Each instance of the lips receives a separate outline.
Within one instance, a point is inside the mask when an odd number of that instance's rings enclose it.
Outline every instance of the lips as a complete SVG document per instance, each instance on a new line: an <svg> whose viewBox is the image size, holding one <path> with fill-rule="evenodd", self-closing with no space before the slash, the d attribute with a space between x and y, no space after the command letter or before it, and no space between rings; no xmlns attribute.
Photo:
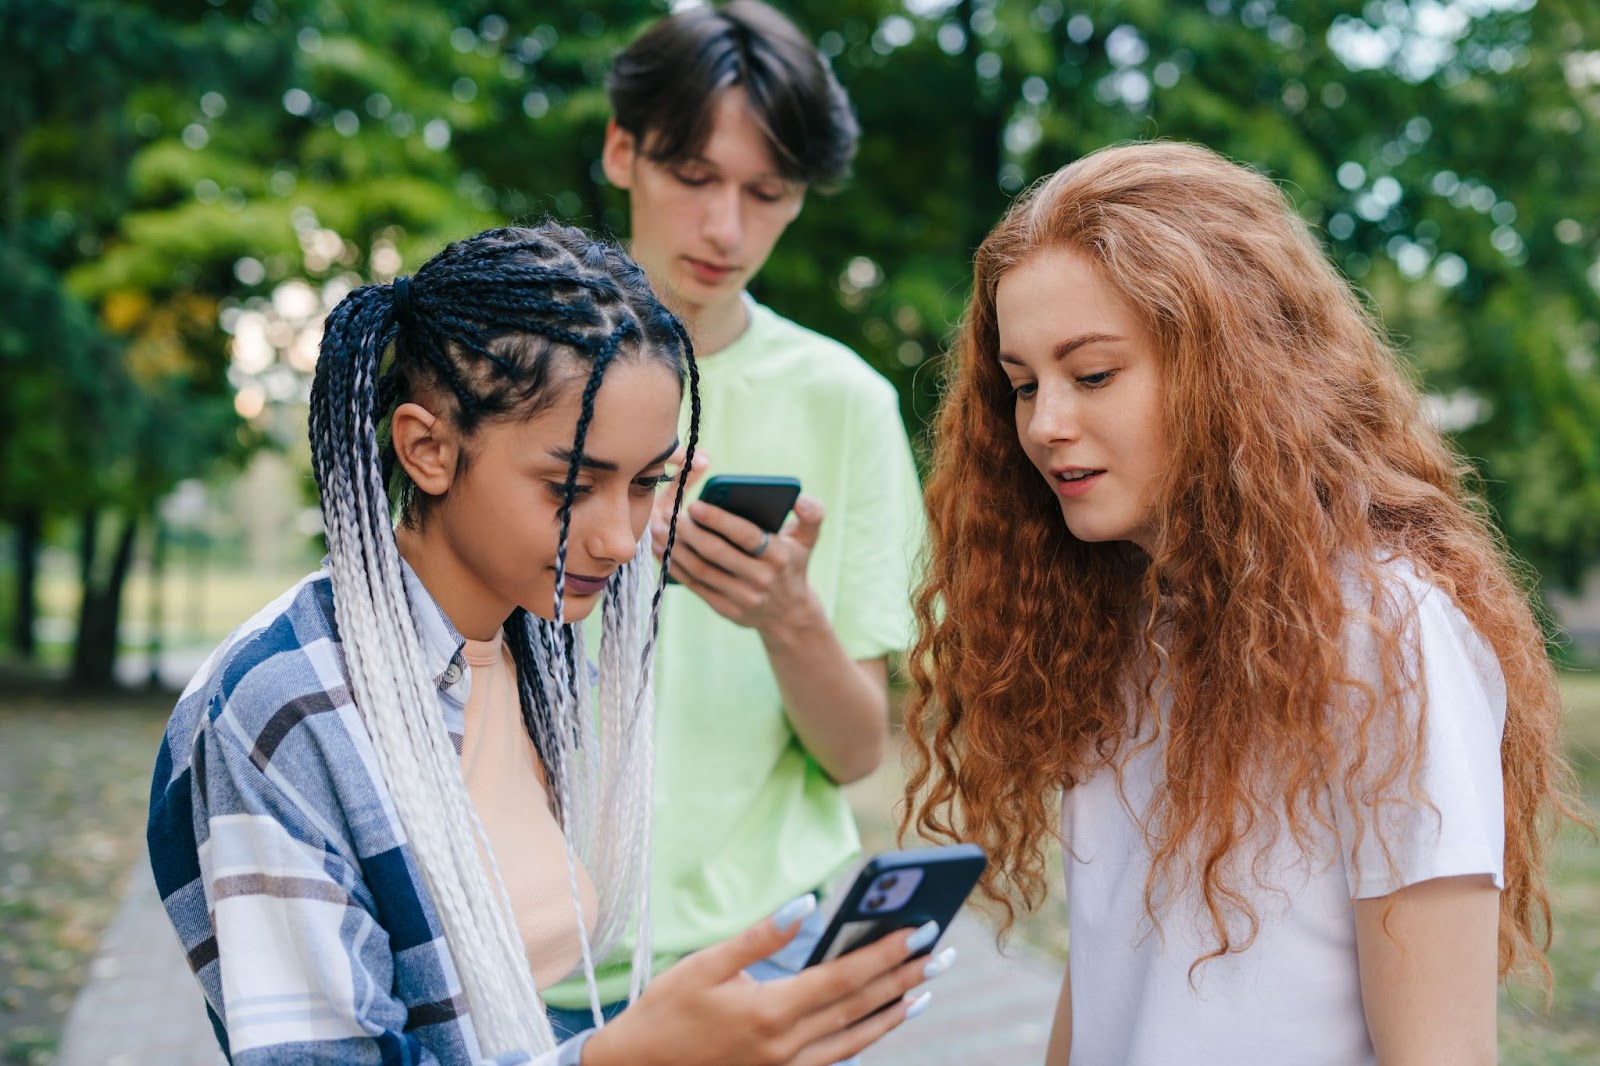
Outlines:
<svg viewBox="0 0 1600 1066"><path fill-rule="evenodd" d="M1050 478L1053 487L1059 496L1071 498L1081 496L1089 491L1104 475L1106 471L1102 469L1080 468L1069 468L1051 471Z"/></svg>
<svg viewBox="0 0 1600 1066"><path fill-rule="evenodd" d="M592 577L568 573L565 577L565 589L568 593L583 596L599 594L604 591L610 579L609 575L602 577Z"/></svg>
<svg viewBox="0 0 1600 1066"><path fill-rule="evenodd" d="M684 261L693 275L704 284L713 285L724 281L736 272L737 267L710 262L690 257L684 257Z"/></svg>

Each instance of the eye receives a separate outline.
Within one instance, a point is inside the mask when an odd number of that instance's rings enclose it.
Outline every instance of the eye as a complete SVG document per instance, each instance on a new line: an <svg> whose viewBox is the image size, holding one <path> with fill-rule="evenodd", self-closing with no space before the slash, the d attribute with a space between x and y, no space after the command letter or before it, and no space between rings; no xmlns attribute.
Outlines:
<svg viewBox="0 0 1600 1066"><path fill-rule="evenodd" d="M672 176L680 183L686 186L698 188L709 183L711 179L708 175L696 173L688 173L681 171L672 171Z"/></svg>
<svg viewBox="0 0 1600 1066"><path fill-rule="evenodd" d="M1014 399L1027 399L1031 398L1036 394L1037 388L1037 383L1029 381L1027 382L1013 383L1010 392Z"/></svg>
<svg viewBox="0 0 1600 1066"><path fill-rule="evenodd" d="M1077 383L1087 388L1097 389L1107 384L1116 374L1117 370L1106 370L1098 372L1079 376L1075 378Z"/></svg>
<svg viewBox="0 0 1600 1066"><path fill-rule="evenodd" d="M641 494L652 494L660 487L673 481L675 476L664 473L657 475L651 475L633 479L632 486L635 492Z"/></svg>
<svg viewBox="0 0 1600 1066"><path fill-rule="evenodd" d="M776 204L783 199L783 191L766 188L756 187L749 190L750 194L759 201L766 204Z"/></svg>
<svg viewBox="0 0 1600 1066"><path fill-rule="evenodd" d="M558 502L565 499L565 493L566 489L564 481L547 481L545 485ZM592 492L593 486L580 482L573 487L573 501L581 500Z"/></svg>

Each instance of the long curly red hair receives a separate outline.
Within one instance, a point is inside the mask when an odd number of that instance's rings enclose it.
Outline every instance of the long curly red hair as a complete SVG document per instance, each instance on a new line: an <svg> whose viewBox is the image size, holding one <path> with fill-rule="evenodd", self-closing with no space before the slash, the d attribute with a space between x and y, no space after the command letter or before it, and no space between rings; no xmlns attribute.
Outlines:
<svg viewBox="0 0 1600 1066"><path fill-rule="evenodd" d="M1044 898L1044 852L1055 836L1059 791L1121 760L1164 700L1165 776L1144 824L1152 859L1145 904L1153 920L1179 891L1197 891L1213 922L1212 958L1249 947L1258 924L1241 879L1284 828L1304 847L1314 825L1332 826L1332 796L1371 816L1386 803L1418 803L1418 721L1394 710L1417 686L1406 647L1413 634L1379 571L1397 556L1451 597L1499 659L1509 696L1503 743L1505 843L1498 954L1501 974L1530 958L1548 975L1549 907L1542 862L1549 814L1573 815L1559 743L1560 697L1527 587L1472 488L1472 472L1421 414L1418 392L1394 349L1271 180L1196 145L1145 143L1104 149L1060 170L1017 201L976 252L973 292L948 371L927 492L931 531L928 569L915 597L920 633L907 662L915 686L905 716L912 744L902 833L979 842L992 859L981 887L1012 923L1016 902L1031 910ZM1127 544L1078 542L1019 444L1012 392L998 362L996 286L1007 271L1043 247L1083 254L1143 322L1160 356L1169 464L1158 486L1152 555ZM1345 650L1352 624L1378 633L1380 685L1352 677ZM1372 591L1370 610L1349 604L1349 587Z"/></svg>

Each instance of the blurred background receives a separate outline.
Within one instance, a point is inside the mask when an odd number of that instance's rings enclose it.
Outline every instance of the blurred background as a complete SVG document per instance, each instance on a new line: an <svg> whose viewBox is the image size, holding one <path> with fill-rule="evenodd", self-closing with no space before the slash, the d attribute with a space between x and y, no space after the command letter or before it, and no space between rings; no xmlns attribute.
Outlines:
<svg viewBox="0 0 1600 1066"><path fill-rule="evenodd" d="M547 216L625 235L624 203L597 165L607 110L601 85L611 54L669 5L641 0L0 0L0 1063L49 1062L139 845L153 747L172 696L211 645L318 560L320 527L305 445L305 407L324 312L354 286L410 272L447 241L492 225ZM1600 684L1588 671L1600 649L1600 21L1596 0L793 0L779 5L816 39L852 96L865 134L852 182L831 196L814 195L754 286L764 303L854 347L897 384L914 437L937 402L940 358L964 303L972 250L1014 194L1041 175L1107 142L1153 137L1199 140L1276 177L1413 361L1435 417L1475 464L1494 515L1540 589L1570 698L1572 747L1592 809L1600 790ZM1503 1028L1508 1062L1600 1061L1600 858L1574 833L1559 866L1556 1010L1539 1017L1536 991L1508 998ZM893 782L881 776L858 792L864 819L886 825ZM1060 914L1024 936L1059 951Z"/></svg>

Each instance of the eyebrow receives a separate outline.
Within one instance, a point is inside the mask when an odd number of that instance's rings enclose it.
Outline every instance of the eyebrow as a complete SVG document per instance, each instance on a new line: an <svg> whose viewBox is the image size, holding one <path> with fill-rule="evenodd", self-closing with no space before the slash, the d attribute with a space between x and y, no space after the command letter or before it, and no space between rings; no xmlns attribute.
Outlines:
<svg viewBox="0 0 1600 1066"><path fill-rule="evenodd" d="M1097 332L1090 332L1057 344L1052 353L1053 360L1059 361L1081 348L1091 344L1120 342L1124 340L1123 336ZM1014 356L1003 353L998 356L998 362L1021 366L1026 365Z"/></svg>
<svg viewBox="0 0 1600 1066"><path fill-rule="evenodd" d="M763 171L763 172L749 179L750 182L774 181L787 186L800 186L804 183L788 177L780 170ZM680 163L691 163L706 167L720 175L723 169L701 155L684 156Z"/></svg>
<svg viewBox="0 0 1600 1066"><path fill-rule="evenodd" d="M612 461L593 457L585 454L580 459L580 466L584 469L603 472L615 472L619 470L618 464ZM677 438L662 452L646 464L646 468L663 463L681 446ZM572 449L563 447L550 449L548 454L562 463L571 464L573 457Z"/></svg>

